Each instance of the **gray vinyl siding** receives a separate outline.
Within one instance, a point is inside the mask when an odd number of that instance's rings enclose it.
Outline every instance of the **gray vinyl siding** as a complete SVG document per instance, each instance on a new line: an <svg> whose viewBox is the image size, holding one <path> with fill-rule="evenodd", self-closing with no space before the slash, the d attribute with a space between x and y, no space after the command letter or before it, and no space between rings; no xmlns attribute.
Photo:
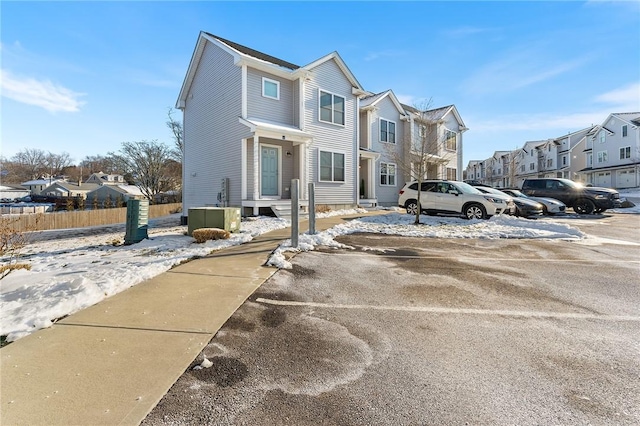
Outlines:
<svg viewBox="0 0 640 426"><path fill-rule="evenodd" d="M294 125L294 83L297 87L297 81L292 82L248 67L247 78L247 111L248 117L265 120L288 125ZM280 91L278 100L262 96L262 76L280 83Z"/></svg>
<svg viewBox="0 0 640 426"><path fill-rule="evenodd" d="M293 111L293 125L299 128L300 126L300 109L299 105L300 101L300 94L299 79L292 82L293 103L292 107Z"/></svg>
<svg viewBox="0 0 640 426"><path fill-rule="evenodd" d="M367 127L367 113L365 110L364 112L360 112L360 125L359 146L364 148L368 148L368 138L369 130Z"/></svg>
<svg viewBox="0 0 640 426"><path fill-rule="evenodd" d="M282 168L281 173L281 199L290 199L290 190L291 182L298 168L296 161L297 156L295 154L297 150L294 151L293 143L289 141L284 141L266 138L260 138L259 143L264 144L281 147L281 164ZM254 155L253 148L253 137L248 140L243 142L247 147L247 198L253 201L253 189L254 191L253 178ZM289 157L286 156L287 151L293 154Z"/></svg>
<svg viewBox="0 0 640 426"><path fill-rule="evenodd" d="M356 99L352 92L352 86L333 59L312 68L311 80L305 82L305 96L304 100L305 122L305 131L313 134L314 138L309 148L309 155L308 180L315 183L316 204L356 204L358 195L356 182L357 172L357 131L356 124L357 104ZM345 98L345 126L319 121L319 89L341 96ZM345 182L323 182L319 180L319 150L338 152L345 154Z"/></svg>
<svg viewBox="0 0 640 426"><path fill-rule="evenodd" d="M375 163L376 195L379 205L397 205L399 189L404 185L403 172L399 167L398 157L401 158L404 148L403 144L405 131L404 130L404 123L400 119L399 112L389 97L386 97L377 104L378 109L368 130L371 132L372 140L372 149L377 152L381 153L380 160ZM380 142L380 119L396 122L396 144ZM396 185L390 186L380 184L380 179L381 163L396 163Z"/></svg>
<svg viewBox="0 0 640 426"><path fill-rule="evenodd" d="M238 118L241 114L241 87L242 83L241 68L234 65L232 56L211 43L207 43L187 97L184 112L184 147L183 215L188 215L188 208L195 207L217 205L222 178L229 178L230 206L241 206L241 139L250 136L248 128L239 123Z"/></svg>

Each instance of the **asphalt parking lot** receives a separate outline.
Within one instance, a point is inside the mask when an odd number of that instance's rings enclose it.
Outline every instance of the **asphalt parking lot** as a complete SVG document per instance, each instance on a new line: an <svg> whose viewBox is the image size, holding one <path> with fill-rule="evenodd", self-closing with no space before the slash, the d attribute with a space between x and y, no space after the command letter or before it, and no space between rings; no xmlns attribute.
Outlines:
<svg viewBox="0 0 640 426"><path fill-rule="evenodd" d="M617 214L590 218L568 217L562 220L600 238L581 242L534 240L428 239L366 234L338 237L353 250L320 250L297 255L292 261L294 268L277 272L227 322L193 365L199 364L205 355L213 364L210 369L188 369L142 424L361 425L481 424L640 424L640 230L637 216Z"/></svg>

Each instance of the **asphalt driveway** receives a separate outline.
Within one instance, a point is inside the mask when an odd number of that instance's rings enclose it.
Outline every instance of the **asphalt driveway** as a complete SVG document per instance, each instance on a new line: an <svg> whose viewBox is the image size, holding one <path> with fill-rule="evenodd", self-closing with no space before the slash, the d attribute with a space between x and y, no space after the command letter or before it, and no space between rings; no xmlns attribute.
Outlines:
<svg viewBox="0 0 640 426"><path fill-rule="evenodd" d="M636 216L609 215L595 219L565 219L591 234L609 239L580 242L529 240L427 239L364 234L339 237L354 250L322 250L301 254L293 258L294 269L280 271L267 281L230 319L148 417L143 424L362 425L481 424L640 424L640 237ZM214 363L210 368L193 369L205 356Z"/></svg>

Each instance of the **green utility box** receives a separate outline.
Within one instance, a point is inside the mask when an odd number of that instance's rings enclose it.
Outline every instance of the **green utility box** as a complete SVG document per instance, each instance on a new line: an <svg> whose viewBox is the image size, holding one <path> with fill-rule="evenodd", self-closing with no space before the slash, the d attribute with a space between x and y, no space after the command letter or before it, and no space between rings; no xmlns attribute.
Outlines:
<svg viewBox="0 0 640 426"><path fill-rule="evenodd" d="M125 245L128 245L136 243L148 238L148 224L149 204L149 200L131 199L127 201L126 230L125 241Z"/></svg>
<svg viewBox="0 0 640 426"><path fill-rule="evenodd" d="M188 209L188 235L192 236L192 232L196 229L205 228L216 228L223 229L230 232L235 232L240 230L241 217L240 208L230 207L199 207Z"/></svg>

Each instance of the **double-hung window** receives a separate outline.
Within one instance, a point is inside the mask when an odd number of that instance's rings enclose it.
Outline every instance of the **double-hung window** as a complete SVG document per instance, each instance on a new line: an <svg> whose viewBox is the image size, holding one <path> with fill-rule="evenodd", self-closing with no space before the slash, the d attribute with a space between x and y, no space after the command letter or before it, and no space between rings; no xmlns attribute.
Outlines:
<svg viewBox="0 0 640 426"><path fill-rule="evenodd" d="M319 151L320 163L320 181L335 182L345 182L345 154L343 153L327 151Z"/></svg>
<svg viewBox="0 0 640 426"><path fill-rule="evenodd" d="M396 124L395 122L383 119L380 119L380 141L385 142L392 143L396 143Z"/></svg>
<svg viewBox="0 0 640 426"><path fill-rule="evenodd" d="M456 133L452 131L448 130L446 130L445 137L445 148L448 150L455 151L456 149Z"/></svg>
<svg viewBox="0 0 640 426"><path fill-rule="evenodd" d="M622 147L624 148L620 148L620 159L627 159L631 158L631 147Z"/></svg>
<svg viewBox="0 0 640 426"><path fill-rule="evenodd" d="M380 185L385 186L396 186L396 164L391 163L387 163L381 162L380 165Z"/></svg>
<svg viewBox="0 0 640 426"><path fill-rule="evenodd" d="M607 162L607 151L601 151L597 153L597 161L598 163L602 163Z"/></svg>
<svg viewBox="0 0 640 426"><path fill-rule="evenodd" d="M268 98L279 100L279 94L280 84L278 81L274 80L264 77L262 77L262 96Z"/></svg>
<svg viewBox="0 0 640 426"><path fill-rule="evenodd" d="M627 125L623 125L622 128L622 137L627 137L628 135L628 127Z"/></svg>
<svg viewBox="0 0 640 426"><path fill-rule="evenodd" d="M341 125L345 125L345 98L325 91L320 90L320 115L319 120L323 122L327 122Z"/></svg>
<svg viewBox="0 0 640 426"><path fill-rule="evenodd" d="M455 168L446 167L446 179L449 180L456 180L457 178L457 169Z"/></svg>

